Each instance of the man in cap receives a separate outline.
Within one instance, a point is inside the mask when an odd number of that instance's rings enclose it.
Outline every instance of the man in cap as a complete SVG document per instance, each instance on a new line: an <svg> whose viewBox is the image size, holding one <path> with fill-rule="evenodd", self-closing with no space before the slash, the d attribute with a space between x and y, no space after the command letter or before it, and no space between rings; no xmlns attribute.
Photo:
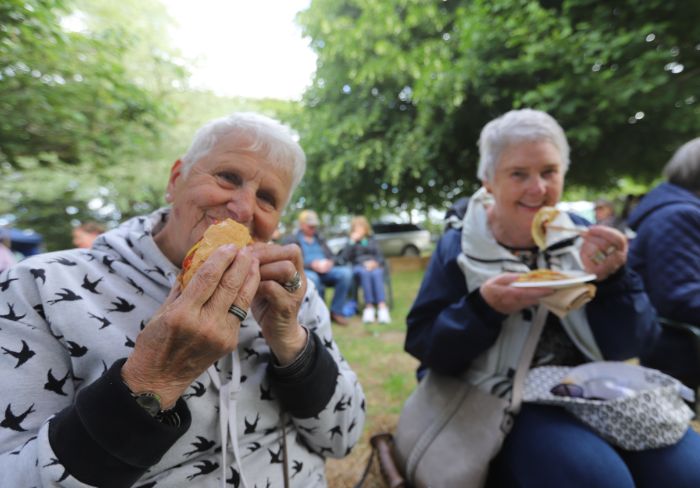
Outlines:
<svg viewBox="0 0 700 488"><path fill-rule="evenodd" d="M313 281L320 295L324 296L325 286L335 287L334 295L330 307L332 321L340 325L348 325L348 319L342 313L345 302L352 283L352 272L349 267L336 265L334 256L318 232L318 227L320 223L317 213L312 210L304 210L298 215L299 229L292 237L290 241L299 245L302 250L304 261L305 274L309 280Z"/></svg>

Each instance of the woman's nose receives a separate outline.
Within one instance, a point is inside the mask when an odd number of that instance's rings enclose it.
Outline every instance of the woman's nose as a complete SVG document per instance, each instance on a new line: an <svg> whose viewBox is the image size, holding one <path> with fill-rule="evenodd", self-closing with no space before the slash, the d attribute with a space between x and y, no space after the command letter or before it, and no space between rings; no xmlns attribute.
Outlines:
<svg viewBox="0 0 700 488"><path fill-rule="evenodd" d="M542 194L546 192L546 180L537 174L536 176L532 177L530 183L529 188L530 192L536 193L538 194Z"/></svg>
<svg viewBox="0 0 700 488"><path fill-rule="evenodd" d="M228 211L233 219L240 223L245 224L251 222L253 217L255 208L255 196L251 189L243 187L235 190L231 196L226 206Z"/></svg>

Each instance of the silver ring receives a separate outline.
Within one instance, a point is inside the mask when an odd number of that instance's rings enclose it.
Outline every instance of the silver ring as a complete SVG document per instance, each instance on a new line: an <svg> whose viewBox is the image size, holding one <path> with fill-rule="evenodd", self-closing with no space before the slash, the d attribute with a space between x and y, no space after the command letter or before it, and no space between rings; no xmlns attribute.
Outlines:
<svg viewBox="0 0 700 488"><path fill-rule="evenodd" d="M606 248L605 253L606 256L610 256L612 254L617 251L617 250L616 246L612 245L611 245Z"/></svg>
<svg viewBox="0 0 700 488"><path fill-rule="evenodd" d="M282 284L282 285L289 293L293 293L297 291L301 286L301 277L299 272L295 272L294 276L288 281Z"/></svg>
<svg viewBox="0 0 700 488"><path fill-rule="evenodd" d="M247 312L243 309L239 307L234 304L232 304L227 311L237 317L242 322L246 319L247 315Z"/></svg>
<svg viewBox="0 0 700 488"><path fill-rule="evenodd" d="M591 260L597 265L601 264L607 257L607 256L604 252L599 249L597 249L595 253L591 256Z"/></svg>

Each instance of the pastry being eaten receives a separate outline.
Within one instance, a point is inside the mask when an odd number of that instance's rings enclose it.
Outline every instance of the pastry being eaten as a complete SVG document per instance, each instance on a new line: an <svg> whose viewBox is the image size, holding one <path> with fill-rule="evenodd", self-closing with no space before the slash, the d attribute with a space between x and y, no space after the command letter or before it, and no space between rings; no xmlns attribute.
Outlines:
<svg viewBox="0 0 700 488"><path fill-rule="evenodd" d="M561 272L549 269L536 269L529 272L523 274L517 278L516 282L534 282L543 281L562 280L571 277Z"/></svg>
<svg viewBox="0 0 700 488"><path fill-rule="evenodd" d="M559 210L553 207L544 206L538 210L533 219L531 226L531 231L534 242L541 249L545 249L547 246L546 242L547 224L553 221L559 214Z"/></svg>
<svg viewBox="0 0 700 488"><path fill-rule="evenodd" d="M182 270L178 278L180 285L184 289L203 262L220 246L231 243L240 248L253 243L253 241L247 228L231 219L228 219L210 226L205 232L200 240L191 247L184 259L182 265Z"/></svg>

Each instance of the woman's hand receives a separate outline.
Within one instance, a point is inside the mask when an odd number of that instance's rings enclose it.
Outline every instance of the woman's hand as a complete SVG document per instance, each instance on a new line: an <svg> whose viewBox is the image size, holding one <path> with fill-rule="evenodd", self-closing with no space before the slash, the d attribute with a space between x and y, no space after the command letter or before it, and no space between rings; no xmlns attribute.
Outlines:
<svg viewBox="0 0 700 488"><path fill-rule="evenodd" d="M371 271L379 267L379 263L376 261L372 259L365 261L362 263L366 270Z"/></svg>
<svg viewBox="0 0 700 488"><path fill-rule="evenodd" d="M520 275L515 273L504 273L491 278L482 284L480 291L483 298L492 308L501 313L508 315L515 313L523 309L537 304L541 298L551 295L556 290L544 287L518 288L510 286Z"/></svg>
<svg viewBox="0 0 700 488"><path fill-rule="evenodd" d="M258 260L248 248L237 250L232 244L218 248L202 265L184 290L176 286L136 339L134 350L122 368L122 377L132 392L150 391L159 394L163 409L172 406L196 378L218 359L238 346L240 320L227 310L233 304L247 311L255 295L260 280Z"/></svg>
<svg viewBox="0 0 700 488"><path fill-rule="evenodd" d="M590 227L582 237L584 242L581 247L580 254L584 268L587 272L595 274L599 282L603 280L614 273L625 264L627 259L628 243L627 238L619 231L611 227L595 225Z"/></svg>
<svg viewBox="0 0 700 488"><path fill-rule="evenodd" d="M303 270L303 260L300 247L296 245L254 244L252 248L253 255L260 261L260 285L253 301L252 310L261 328L265 339L281 365L289 364L296 358L306 344L306 331L299 324L297 318L300 307L307 288L306 279ZM297 272L301 281L298 289L291 291L284 287L284 283L292 283Z"/></svg>

